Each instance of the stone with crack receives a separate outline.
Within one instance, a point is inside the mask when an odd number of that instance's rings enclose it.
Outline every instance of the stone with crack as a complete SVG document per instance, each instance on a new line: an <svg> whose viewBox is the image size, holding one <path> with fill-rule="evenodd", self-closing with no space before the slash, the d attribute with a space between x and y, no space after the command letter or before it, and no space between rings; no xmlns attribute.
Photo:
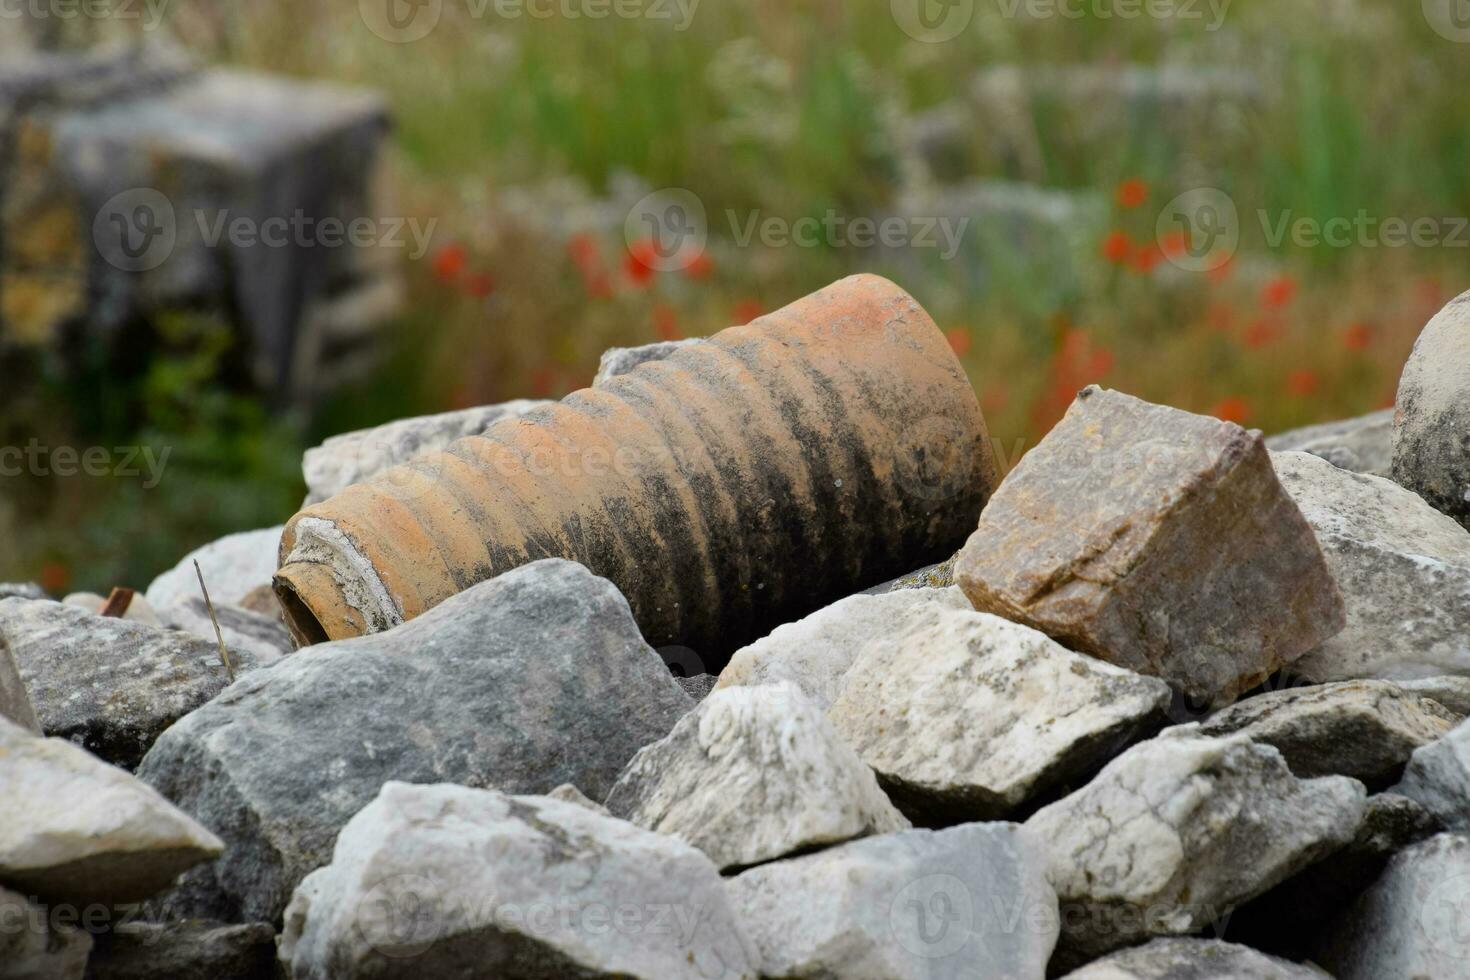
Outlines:
<svg viewBox="0 0 1470 980"><path fill-rule="evenodd" d="M1415 750L1404 770L1402 778L1392 790L1422 804L1441 821L1447 829L1459 832L1470 832L1470 724L1462 722L1438 740Z"/></svg>
<svg viewBox="0 0 1470 980"><path fill-rule="evenodd" d="M1366 794L1361 784L1342 776L1298 781L1275 748L1254 744L1242 734L1219 739L1198 736L1196 726L1180 726L1124 752L1082 789L1036 813L1025 825L1050 847L1050 880L1059 894L1063 925L1054 967L1073 968L1093 958L1152 936L1190 934L1226 917L1231 910L1350 842L1361 823Z"/></svg>
<svg viewBox="0 0 1470 980"><path fill-rule="evenodd" d="M675 836L703 850L723 870L749 866L813 848L907 828L909 824L880 789L873 773L839 736L820 709L789 682L749 687L734 687L717 691L676 724L667 737L643 749L629 764L604 802L611 813L648 829Z"/></svg>
<svg viewBox="0 0 1470 980"><path fill-rule="evenodd" d="M1244 945L1202 938L1161 938L1140 946L1113 953L1066 975L1062 980L1327 980L1323 973L1313 968L1264 954Z"/></svg>
<svg viewBox="0 0 1470 980"><path fill-rule="evenodd" d="M1062 421L1010 473L987 505L957 564L956 578L975 608L1042 630L1069 647L1141 673L1161 677L1187 696L1207 704L1223 705L1339 632L1344 624L1343 602L1309 525L1277 479L1259 434L1229 423L1157 405L1093 386L1082 390Z"/></svg>
<svg viewBox="0 0 1470 980"><path fill-rule="evenodd" d="M571 781L595 797L605 794L639 748L663 736L692 706L659 657L642 639L626 602L613 586L574 563L551 558L525 566L473 587L399 628L373 636L321 645L248 676L165 732L140 766L139 774L222 836L230 846L223 860L189 875L164 901L165 913L227 921L275 921L304 875L328 861L337 831L389 781L446 782L518 792L545 792Z"/></svg>
<svg viewBox="0 0 1470 980"><path fill-rule="evenodd" d="M1411 678L1470 672L1470 532L1411 492L1386 479L1347 472L1307 453L1274 453L1271 458L1278 476L1313 528L1346 603L1347 628L1292 664L1291 674L1313 682L1369 677Z"/></svg>
<svg viewBox="0 0 1470 980"><path fill-rule="evenodd" d="M1162 724L1171 696L1168 684L1065 649L1041 632L987 614L952 609L941 612L936 623L891 644L869 646L852 667L847 684L828 714L838 732L879 775L879 782L910 819L926 824L1009 817L1038 796L1083 777Z"/></svg>
<svg viewBox="0 0 1470 980"><path fill-rule="evenodd" d="M1365 680L1281 690L1257 695L1218 712L1200 725L1203 735L1222 736L1240 732L1256 742L1277 747L1296 777L1309 778L1336 774L1356 778L1371 789L1383 788L1397 780L1410 756L1419 748L1443 737L1459 722L1459 717L1438 703L1407 692L1391 682Z"/></svg>
<svg viewBox="0 0 1470 980"><path fill-rule="evenodd" d="M879 595L859 594L842 599L798 621L781 626L767 636L737 651L720 675L716 690L786 681L795 684L814 703L825 710L838 698L851 665L868 649L891 650L902 636L937 622L944 609L971 609L969 601L957 587L934 589L904 589Z"/></svg>
<svg viewBox="0 0 1470 980"><path fill-rule="evenodd" d="M1464 927L1470 912L1470 838L1457 834L1438 834L1397 854L1374 884L1339 918L1320 942L1313 958L1340 980L1384 980L1388 978L1429 978L1433 980L1470 980L1470 936Z"/></svg>
<svg viewBox="0 0 1470 980"><path fill-rule="evenodd" d="M0 599L0 634L5 635L43 731L49 735L70 739L110 763L134 769L160 733L223 691L230 681L215 642L174 630L158 628L121 619L96 616L79 608L45 600ZM232 660L237 676L255 670L262 662L242 649Z"/></svg>
<svg viewBox="0 0 1470 980"><path fill-rule="evenodd" d="M220 840L141 781L62 739L38 737L0 718L0 866L0 882L51 904L114 906L143 900L171 884L180 873L221 853Z"/></svg>
<svg viewBox="0 0 1470 980"><path fill-rule="evenodd" d="M562 801L446 785L410 785L392 782L340 832L331 863L301 882L286 913L279 957L295 980L337 980L471 976L548 980L565 978L647 980L753 980L752 952L736 921L716 869L703 854L681 842Z"/></svg>
<svg viewBox="0 0 1470 980"><path fill-rule="evenodd" d="M57 923L51 916L52 910L32 903L24 896L0 886L0 922L7 924L0 932L0 976L8 980L83 980L93 940L86 932Z"/></svg>
<svg viewBox="0 0 1470 980"><path fill-rule="evenodd" d="M1470 530L1470 369L1470 291L1451 301L1427 324L1417 340L1400 377L1392 439L1394 481L1421 496L1433 506Z"/></svg>
<svg viewBox="0 0 1470 980"><path fill-rule="evenodd" d="M762 977L839 977L857 980L957 980L1043 977L1059 929L1056 895L1046 880L1045 850L1022 826L1004 823L973 823L939 831L917 830L862 839L813 854L764 864L725 882L739 921L757 949Z"/></svg>

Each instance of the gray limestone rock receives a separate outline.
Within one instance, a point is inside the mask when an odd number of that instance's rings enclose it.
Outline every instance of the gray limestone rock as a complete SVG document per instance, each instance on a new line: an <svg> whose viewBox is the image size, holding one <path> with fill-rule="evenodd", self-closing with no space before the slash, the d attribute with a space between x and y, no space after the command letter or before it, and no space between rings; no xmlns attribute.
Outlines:
<svg viewBox="0 0 1470 980"><path fill-rule="evenodd" d="M1359 417L1295 429L1269 437L1266 441L1267 448L1273 452L1302 452L1317 456L1344 470L1386 478L1391 476L1391 437L1394 413L1393 409L1386 409Z"/></svg>
<svg viewBox="0 0 1470 980"><path fill-rule="evenodd" d="M186 633L95 615L79 608L48 601L0 599L0 634L6 637L44 733L73 740L104 760L128 769L134 768L162 731L221 692L230 682L216 644ZM238 651L232 662L238 676L254 669L261 663L246 651Z"/></svg>
<svg viewBox="0 0 1470 980"><path fill-rule="evenodd" d="M1263 954L1247 946L1210 939L1186 938L1161 938L1140 946L1113 953L1067 975L1063 980L1330 980L1322 972L1307 966Z"/></svg>
<svg viewBox="0 0 1470 980"><path fill-rule="evenodd" d="M23 896L0 886L0 921L6 924L0 931L0 978L7 980L82 980L92 945L92 937L80 930L52 924L48 909L31 903Z"/></svg>
<svg viewBox="0 0 1470 980"><path fill-rule="evenodd" d="M1392 440L1394 480L1470 530L1470 368L1470 291L1455 298L1425 326L1406 364L1400 380Z"/></svg>
<svg viewBox="0 0 1470 980"><path fill-rule="evenodd" d="M1314 958L1340 980L1384 980L1390 978L1431 978L1435 980L1465 980L1470 977L1470 935L1464 926L1470 918L1470 837L1447 833L1434 836L1399 853L1389 863L1382 875L1333 925L1319 945Z"/></svg>
<svg viewBox="0 0 1470 980"><path fill-rule="evenodd" d="M1395 682L1404 690L1421 697L1436 701L1462 719L1470 714L1470 677L1448 675L1414 680L1399 680Z"/></svg>
<svg viewBox="0 0 1470 980"><path fill-rule="evenodd" d="M1275 748L1254 744L1242 735L1219 738L1199 737L1192 726L1182 726L1133 747L1112 762L1084 788L1036 813L1026 824L1051 850L1050 878L1061 902L1063 925L1055 966L1070 967L1152 936L1188 934L1222 921L1233 909L1352 841L1362 820L1366 793L1360 783L1342 776L1298 781Z"/></svg>
<svg viewBox="0 0 1470 980"><path fill-rule="evenodd" d="M980 612L945 609L934 624L888 645L870 645L851 667L845 689L827 714L839 733L878 774L880 783L905 813L920 823L1005 818L1043 793L1085 776L1131 743L1161 726L1171 696L1168 684L1068 650L1038 631Z"/></svg>
<svg viewBox="0 0 1470 980"><path fill-rule="evenodd" d="M150 605L162 615L171 607L186 601L202 598L197 574L202 573L212 602L217 606L239 605L251 592L263 586L269 587L279 562L279 549L283 526L233 534L207 544L185 556L175 567L157 577L144 593ZM199 562L199 573L195 570L194 561Z"/></svg>
<svg viewBox="0 0 1470 980"><path fill-rule="evenodd" d="M39 737L0 719L0 880L10 887L53 904L114 906L139 901L167 887L180 873L219 854L223 846L216 837L139 780L61 739Z"/></svg>
<svg viewBox="0 0 1470 980"><path fill-rule="evenodd" d="M1470 831L1470 725L1462 722L1438 740L1415 750L1404 770L1402 778L1392 791L1421 803L1443 823L1446 829L1462 832Z"/></svg>
<svg viewBox="0 0 1470 980"><path fill-rule="evenodd" d="M937 589L904 589L880 595L859 594L840 600L796 622L780 626L769 635L737 651L721 673L715 690L785 681L796 684L807 697L825 710L840 694L850 667L868 648L888 649L910 632L936 622L944 609L970 609L969 600L954 586Z"/></svg>
<svg viewBox="0 0 1470 980"><path fill-rule="evenodd" d="M643 827L680 838L704 851L722 870L753 865L816 847L909 827L881 790L872 772L840 738L822 712L791 683L719 689L675 725L667 737L643 749L633 759L606 798L606 807L615 815Z"/></svg>
<svg viewBox="0 0 1470 980"><path fill-rule="evenodd" d="M1461 719L1437 702L1421 698L1387 681L1351 681L1263 693L1218 712L1201 724L1201 734L1218 737L1239 732L1258 742L1278 748L1293 773L1302 779L1338 774L1356 778L1371 789L1384 787L1397 780L1413 751L1445 736Z"/></svg>
<svg viewBox="0 0 1470 980"><path fill-rule="evenodd" d="M1313 528L1346 603L1347 628L1290 666L1291 674L1316 682L1364 677L1412 678L1451 673L1470 673L1470 532L1425 503L1423 499L1390 481L1339 469L1316 457L1300 453L1276 453L1271 458L1278 476Z"/></svg>
<svg viewBox="0 0 1470 980"><path fill-rule="evenodd" d="M215 605L213 620L203 598L189 598L165 609L162 618L166 627L188 633L207 641L218 643L213 623L217 622L226 648L233 652L239 652L261 666L271 663L292 652L294 645L285 624L279 617L266 615L233 605Z"/></svg>
<svg viewBox="0 0 1470 980"><path fill-rule="evenodd" d="M276 921L302 877L328 861L337 831L389 781L446 782L518 792L546 792L569 781L600 798L639 748L665 735L692 706L656 653L644 643L625 600L611 584L571 562L553 559L532 563L471 588L398 628L368 637L319 645L245 678L163 734L140 767L139 775L224 837L230 846L223 860L188 877L165 904L167 913L232 921Z"/></svg>
<svg viewBox="0 0 1470 980"><path fill-rule="evenodd" d="M874 980L1018 980L1042 977L1057 937L1059 923L1055 892L1047 882L1045 849L1017 824L974 823L939 831L916 830L862 839L810 855L764 864L727 881L726 888L740 922L756 947L761 976Z"/></svg>
<svg viewBox="0 0 1470 980"><path fill-rule="evenodd" d="M0 633L0 716L38 735L42 732L27 691L3 633Z"/></svg>
<svg viewBox="0 0 1470 980"><path fill-rule="evenodd" d="M169 980L276 980L276 934L273 927L264 923L230 925L204 921L161 923L139 921L122 925L99 937L88 967L86 980L154 980L165 977Z"/></svg>
<svg viewBox="0 0 1470 980"><path fill-rule="evenodd" d="M352 980L356 978L493 977L520 980L707 980L754 980L749 945L736 922L717 871L702 853L680 842L558 800L445 785L413 786L392 782L342 829L331 863L303 880L287 910L279 957L295 980Z"/></svg>
<svg viewBox="0 0 1470 980"><path fill-rule="evenodd" d="M1011 471L988 504L956 567L956 579L976 608L1044 631L1070 648L1167 681L1183 694L1206 704L1223 705L1340 632L1345 622L1343 603L1311 528L1276 477L1259 434L1222 421L1152 404L1093 386L1082 390L1063 420Z"/></svg>

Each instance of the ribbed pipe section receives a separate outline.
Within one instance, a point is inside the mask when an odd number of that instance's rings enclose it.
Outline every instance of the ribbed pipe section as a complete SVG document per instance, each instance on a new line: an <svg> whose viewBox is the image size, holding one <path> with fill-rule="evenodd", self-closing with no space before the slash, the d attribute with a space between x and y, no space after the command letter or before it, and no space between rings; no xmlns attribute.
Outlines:
<svg viewBox="0 0 1470 980"><path fill-rule="evenodd" d="M480 581L542 557L572 558L620 586L650 644L689 646L714 670L733 649L828 602L950 555L974 528L998 477L988 433L971 385L939 329L907 292L876 276L854 276L743 327L733 328L545 409L499 423L484 435L466 438L302 511L286 526L276 587L295 637L304 644L386 630Z"/></svg>

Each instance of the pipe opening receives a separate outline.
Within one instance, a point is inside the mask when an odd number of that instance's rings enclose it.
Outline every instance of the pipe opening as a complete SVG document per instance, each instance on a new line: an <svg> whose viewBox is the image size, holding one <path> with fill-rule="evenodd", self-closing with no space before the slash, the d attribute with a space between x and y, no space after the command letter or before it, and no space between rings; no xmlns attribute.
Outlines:
<svg viewBox="0 0 1470 980"><path fill-rule="evenodd" d="M299 646L299 648L329 641L329 636L320 621L298 594L294 585L284 577L276 576L273 583L273 588L283 612L288 629Z"/></svg>

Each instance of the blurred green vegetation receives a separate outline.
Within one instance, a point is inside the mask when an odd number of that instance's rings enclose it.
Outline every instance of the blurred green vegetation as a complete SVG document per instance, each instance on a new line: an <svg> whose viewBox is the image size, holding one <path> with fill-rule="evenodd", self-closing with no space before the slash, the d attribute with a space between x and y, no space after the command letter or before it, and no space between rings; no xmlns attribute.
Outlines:
<svg viewBox="0 0 1470 980"><path fill-rule="evenodd" d="M179 5L172 30L209 60L380 89L397 121L387 166L391 213L438 220L434 253L407 266L410 299L379 375L338 394L310 419L268 414L243 385L227 383L234 351L220 323L160 324L129 371L107 361L69 382L37 366L3 421L11 444L39 434L58 443L172 446L167 478L154 490L120 478L7 482L0 497L0 578L49 576L100 591L117 582L140 586L191 547L222 533L284 521L301 498L299 452L326 434L412 414L526 396L557 396L588 383L605 346L713 333L861 269L887 273L913 292L952 337L1007 455L1041 437L1078 386L1096 380L1148 398L1274 430L1372 410L1390 403L1403 360L1425 319L1470 283L1464 247L1272 246L1257 218L1470 216L1470 56L1431 30L1418 5L1344 0L1234 0L1217 31L1203 21L1005 16L1006 4L977 4L974 23L956 40L926 45L902 33L886 0L731 0L699 4L687 32L650 19L502 19L450 0L435 32L413 44L391 44L366 31L355 4L244 3ZM1085 99L1024 103L1004 133L987 123L961 134L961 167L968 176L1026 183L1097 203L1072 227L1065 257L1030 253L1003 228L979 228L956 262L856 249L738 247L724 213L784 217L881 214L897 208L916 183L913 120L934 107L967 99L976 73L997 66L1129 65L1246 77L1260 89L1248 109L1190 119L1193 109L1131 110L1094 135ZM576 206L612 195L628 174L648 188L689 188L710 214L712 265L698 274L630 275L621 226L568 227ZM1199 185L1228 192L1241 216L1241 251L1218 275L1183 274L1145 253L1163 202ZM1132 250L1110 260L1102 249L1111 234Z"/></svg>

